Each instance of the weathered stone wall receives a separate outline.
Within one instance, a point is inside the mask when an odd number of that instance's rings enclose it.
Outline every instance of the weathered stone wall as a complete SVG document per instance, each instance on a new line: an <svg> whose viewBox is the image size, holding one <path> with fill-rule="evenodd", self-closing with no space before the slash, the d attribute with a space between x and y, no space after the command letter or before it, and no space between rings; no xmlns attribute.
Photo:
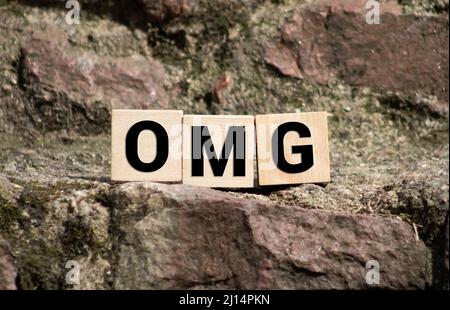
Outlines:
<svg viewBox="0 0 450 310"><path fill-rule="evenodd" d="M364 1L260 0L237 1L175 0L95 1L81 0L81 25L66 25L64 1L0 1L0 289L84 289L219 288L366 289L371 287L365 282L366 262L374 259L380 262L380 288L393 289L448 288L448 0L420 1L382 1L381 25L367 25L364 20ZM112 108L183 109L186 113L243 114L326 110L329 114L332 183L226 191L153 183L114 183L110 181L110 112ZM76 260L81 266L81 281L76 286L66 283L66 262Z"/></svg>

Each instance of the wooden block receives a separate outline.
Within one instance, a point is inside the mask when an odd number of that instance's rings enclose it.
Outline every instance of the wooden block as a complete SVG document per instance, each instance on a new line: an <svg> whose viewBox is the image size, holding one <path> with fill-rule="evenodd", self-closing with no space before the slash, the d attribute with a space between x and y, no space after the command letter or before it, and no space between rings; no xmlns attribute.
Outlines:
<svg viewBox="0 0 450 310"><path fill-rule="evenodd" d="M183 111L165 110L158 111L152 110L112 110L112 140L111 179L118 181L146 181L179 182L182 180L182 121Z"/></svg>
<svg viewBox="0 0 450 310"><path fill-rule="evenodd" d="M313 112L311 113L276 114L266 115L258 115L255 117L257 141L257 157L259 185L273 185L330 182L330 168L328 138L327 112Z"/></svg>
<svg viewBox="0 0 450 310"><path fill-rule="evenodd" d="M253 187L254 181L255 136L254 127L254 116L206 116L188 115L183 117L183 183L191 185L210 187L227 188L236 188Z"/></svg>

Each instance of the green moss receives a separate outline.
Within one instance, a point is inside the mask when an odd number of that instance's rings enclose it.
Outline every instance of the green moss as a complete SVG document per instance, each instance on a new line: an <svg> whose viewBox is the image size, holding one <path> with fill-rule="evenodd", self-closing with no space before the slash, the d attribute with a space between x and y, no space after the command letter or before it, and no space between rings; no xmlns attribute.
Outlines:
<svg viewBox="0 0 450 310"><path fill-rule="evenodd" d="M149 29L149 43L153 50L153 56L171 66L181 68L183 72L183 80L178 81L181 92L171 103L171 107L182 109L187 113L211 113L211 101L213 87L216 79L226 71L231 70L235 67L235 52L251 35L250 24L252 9L247 5L231 2L224 4L218 4L217 2L201 1L199 8L192 16L188 15L175 20L161 28L154 27ZM239 36L231 35L238 32Z"/></svg>
<svg viewBox="0 0 450 310"><path fill-rule="evenodd" d="M0 0L0 6L4 6L10 3L12 1L10 0Z"/></svg>
<svg viewBox="0 0 450 310"><path fill-rule="evenodd" d="M79 257L88 255L88 249L96 249L102 246L96 243L92 229L89 224L85 222L80 218L77 218L68 220L64 224L64 233L61 242L63 250L65 256L69 257L73 259Z"/></svg>
<svg viewBox="0 0 450 310"><path fill-rule="evenodd" d="M426 13L443 14L447 13L449 8L449 2L445 0L399 0L398 2L404 6L405 13L412 14L422 14Z"/></svg>
<svg viewBox="0 0 450 310"><path fill-rule="evenodd" d="M60 195L65 192L69 192L75 190L86 190L94 188L96 186L90 182L82 183L74 182L74 183L63 181L58 181L52 184L37 182L23 183L18 180L14 180L17 184L21 184L25 189L20 198L20 202L26 207L31 208L35 208L40 210L45 211L47 203L53 200Z"/></svg>
<svg viewBox="0 0 450 310"><path fill-rule="evenodd" d="M0 197L0 231L7 233L10 233L12 230L12 226L16 223L21 219L21 214L19 208L15 205L1 196Z"/></svg>
<svg viewBox="0 0 450 310"><path fill-rule="evenodd" d="M48 213L47 204L51 201L52 191L48 188L42 185L30 184L25 189L19 199L19 204L25 208L29 214L31 218L35 219L39 221L43 221Z"/></svg>
<svg viewBox="0 0 450 310"><path fill-rule="evenodd" d="M64 271L64 260L61 251L56 247L51 247L41 240L32 242L31 246L23 247L23 251L20 251L16 258L19 276L18 281L19 287L26 290L43 289L59 289L63 284L65 272Z"/></svg>
<svg viewBox="0 0 450 310"><path fill-rule="evenodd" d="M97 255L105 254L108 250L108 241L100 241L96 239L94 229L89 222L89 218L78 216L59 223L63 228L62 233L57 235L41 236L39 224L36 231L28 226L30 222L25 220L21 222L24 233L20 239L14 239L12 244L15 249L19 249L17 256L19 275L19 287L25 289L59 289L66 288L65 276L66 272L65 263L70 260L77 260L93 254L93 259L96 259ZM50 208L53 202L65 192L76 190L85 190L93 188L94 184L90 182L84 183L69 183L62 181L51 184L37 183L24 184L25 189L20 198L21 202L34 221L44 223L48 222L48 216L53 219L54 213ZM106 193L102 193L101 198L106 199ZM94 194L93 199L98 197Z"/></svg>
<svg viewBox="0 0 450 310"><path fill-rule="evenodd" d="M106 207L110 207L112 203L111 202L111 197L110 193L109 188L99 188L99 189L92 198L93 198L93 201L95 201Z"/></svg>

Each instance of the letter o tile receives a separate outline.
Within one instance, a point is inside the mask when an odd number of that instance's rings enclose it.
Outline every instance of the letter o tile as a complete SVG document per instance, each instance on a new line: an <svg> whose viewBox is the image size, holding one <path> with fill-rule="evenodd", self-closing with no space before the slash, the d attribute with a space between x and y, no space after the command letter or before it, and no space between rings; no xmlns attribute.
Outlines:
<svg viewBox="0 0 450 310"><path fill-rule="evenodd" d="M182 124L183 112L174 110L112 110L112 138L111 179L115 181L150 181L173 182L181 182L182 178ZM140 124L144 124L141 126L136 126Z"/></svg>

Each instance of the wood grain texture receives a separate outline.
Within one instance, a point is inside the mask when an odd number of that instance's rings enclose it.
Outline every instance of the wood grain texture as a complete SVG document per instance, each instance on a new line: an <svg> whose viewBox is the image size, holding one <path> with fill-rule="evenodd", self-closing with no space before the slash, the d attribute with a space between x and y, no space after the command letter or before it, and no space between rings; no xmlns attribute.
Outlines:
<svg viewBox="0 0 450 310"><path fill-rule="evenodd" d="M307 183L318 183L330 181L330 167L328 137L327 112L311 112L309 113L275 114L263 115L257 115L255 118L257 141L257 161L259 185L263 186L268 185L294 184ZM288 163L293 164L301 162L301 154L292 154L292 146L297 145L313 145L313 151L314 165L309 169L300 173L287 173L281 170L276 166L272 150L272 137L276 129L282 124L287 122L298 122L302 123L308 127L311 133L311 137L307 138L299 137L298 133L294 132L287 133L283 140L285 157Z"/></svg>
<svg viewBox="0 0 450 310"><path fill-rule="evenodd" d="M246 188L254 186L254 169L255 145L254 116L214 116L186 115L183 119L183 183L191 185L221 188ZM204 177L192 176L192 126L208 126L212 142L217 155L220 155L228 132L231 126L245 126L245 176L233 176L233 152L231 152L229 159L224 172L223 176L214 176L211 166L203 149L204 158L203 162L204 170Z"/></svg>
<svg viewBox="0 0 450 310"><path fill-rule="evenodd" d="M182 124L183 112L174 110L112 110L112 140L111 175L111 179L115 181L150 181L173 182L181 182L182 178ZM126 157L125 148L125 142L127 133L134 124L144 120L149 120L159 123L165 130L169 138L169 151L167 160L163 166L158 170L153 172L142 172L135 169L130 165ZM155 135L149 130L145 130L139 135L138 142L138 151L139 157L142 161L147 163L152 161L156 155L157 143Z"/></svg>

